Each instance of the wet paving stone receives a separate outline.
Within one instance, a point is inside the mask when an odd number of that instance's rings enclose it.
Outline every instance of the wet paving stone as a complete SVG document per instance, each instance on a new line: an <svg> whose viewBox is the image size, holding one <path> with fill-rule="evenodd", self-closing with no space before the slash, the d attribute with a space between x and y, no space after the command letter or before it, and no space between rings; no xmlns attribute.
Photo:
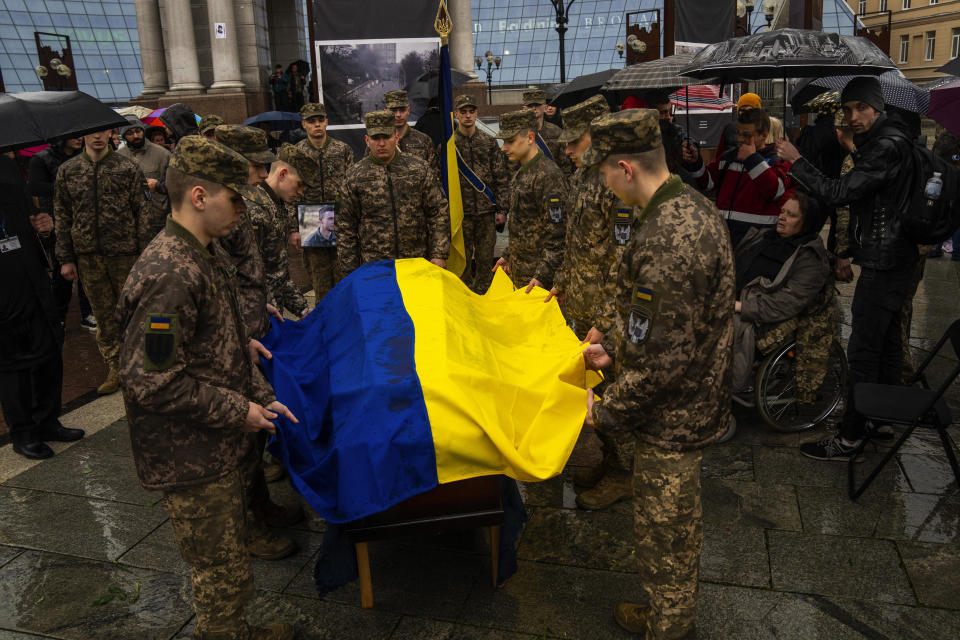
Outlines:
<svg viewBox="0 0 960 640"><path fill-rule="evenodd" d="M518 487L525 506L539 506L572 509L576 509L576 497L578 488L574 486L572 478L574 473L583 467L568 466L562 474L545 481L532 483L518 482Z"/></svg>
<svg viewBox="0 0 960 640"><path fill-rule="evenodd" d="M0 545L0 567L1 567L22 553L25 549L16 547L4 545Z"/></svg>
<svg viewBox="0 0 960 640"><path fill-rule="evenodd" d="M951 544L960 544L960 497L919 494L896 493L891 495L889 506L880 510L875 537L897 540Z"/></svg>
<svg viewBox="0 0 960 640"><path fill-rule="evenodd" d="M636 637L618 627L611 612L617 603L625 601L639 602L644 597L637 575L521 561L518 572L500 589L493 590L486 581L477 581L463 609L463 613L455 622L475 626L485 626L512 632L532 634L538 637L558 637L582 640L616 640Z"/></svg>
<svg viewBox="0 0 960 640"><path fill-rule="evenodd" d="M816 487L798 486L796 490L804 531L808 533L830 535L842 535L858 537L870 537L874 535L882 512L892 506L886 495L878 497L879 492L868 491L855 502L850 501L847 490L830 487Z"/></svg>
<svg viewBox="0 0 960 640"><path fill-rule="evenodd" d="M390 636L388 640L538 640L544 638L561 636L553 636L521 634L502 630L436 621L420 618L404 617Z"/></svg>
<svg viewBox="0 0 960 640"><path fill-rule="evenodd" d="M117 558L163 522L167 518L162 509L137 506L117 502L10 487L0 486L0 543L96 559L112 560ZM53 523L70 523L67 529Z"/></svg>
<svg viewBox="0 0 960 640"><path fill-rule="evenodd" d="M704 521L711 524L727 526L739 525L749 528L769 528L799 531L802 527L794 487L787 485L764 485L750 481L703 479L702 500Z"/></svg>
<svg viewBox="0 0 960 640"><path fill-rule="evenodd" d="M847 462L813 460L802 455L799 450L786 448L756 447L754 454L754 460L757 482L764 484L793 484L799 486L809 486L847 488ZM869 490L889 491L912 491L910 484L900 468L891 461L873 482ZM858 477L863 476L867 473L868 464L862 464L858 466Z"/></svg>
<svg viewBox="0 0 960 640"><path fill-rule="evenodd" d="M803 534L781 531L768 531L768 539L773 589L813 594L854 598L909 605L917 604L908 580L893 542L884 540Z"/></svg>
<svg viewBox="0 0 960 640"><path fill-rule="evenodd" d="M919 455L908 454L898 455L900 464L915 492L933 494L958 494L957 482L942 447L938 456L929 454Z"/></svg>
<svg viewBox="0 0 960 640"><path fill-rule="evenodd" d="M921 604L929 606L960 610L960 583L957 579L960 574L960 547L952 545L900 542L897 545L908 575Z"/></svg>
<svg viewBox="0 0 960 640"><path fill-rule="evenodd" d="M165 640L177 632L192 615L188 586L181 576L144 569L123 570L114 564L49 553L28 551L0 569L0 627L48 635L69 640L90 640L128 638ZM97 606L91 604L109 593L112 587L125 597L115 596L113 600Z"/></svg>
<svg viewBox="0 0 960 640"><path fill-rule="evenodd" d="M701 466L703 478L721 478L752 481L754 477L753 458L753 446L730 442L723 444L709 447L704 450Z"/></svg>
<svg viewBox="0 0 960 640"><path fill-rule="evenodd" d="M540 507L528 509L530 517L518 548L518 557L525 560L615 571L636 572L633 548L635 538L633 518L614 513Z"/></svg>
<svg viewBox="0 0 960 640"><path fill-rule="evenodd" d="M274 561L252 559L256 589L281 592L308 563L312 567L322 541L322 535L301 530L273 529L274 534L291 538L298 544L299 550L290 557ZM122 565L150 568L175 573L179 575L188 575L189 569L182 560L172 533L171 525L168 521L120 557L117 561Z"/></svg>
<svg viewBox="0 0 960 640"><path fill-rule="evenodd" d="M770 587L770 574L765 534L763 529L743 525L738 523L727 525L704 524L704 539L700 562L700 579L747 586Z"/></svg>

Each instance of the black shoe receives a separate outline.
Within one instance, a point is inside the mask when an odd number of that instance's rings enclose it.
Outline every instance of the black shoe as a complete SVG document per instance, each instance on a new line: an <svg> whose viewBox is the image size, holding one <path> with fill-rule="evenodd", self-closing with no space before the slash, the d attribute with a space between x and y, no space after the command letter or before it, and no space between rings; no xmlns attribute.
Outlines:
<svg viewBox="0 0 960 640"><path fill-rule="evenodd" d="M55 428L42 431L42 440L46 441L63 442L72 442L77 441L83 438L85 434L84 430L64 427L62 424L58 424Z"/></svg>
<svg viewBox="0 0 960 640"><path fill-rule="evenodd" d="M33 459L38 460L50 458L54 455L54 451L44 442L37 442L20 445L13 444L13 451L29 459Z"/></svg>
<svg viewBox="0 0 960 640"><path fill-rule="evenodd" d="M858 451L859 441L854 445L847 445L843 443L838 435L832 435L818 441L805 443L800 445L800 451L804 456L818 460L837 461L847 462L852 459L856 462L862 462L863 458Z"/></svg>

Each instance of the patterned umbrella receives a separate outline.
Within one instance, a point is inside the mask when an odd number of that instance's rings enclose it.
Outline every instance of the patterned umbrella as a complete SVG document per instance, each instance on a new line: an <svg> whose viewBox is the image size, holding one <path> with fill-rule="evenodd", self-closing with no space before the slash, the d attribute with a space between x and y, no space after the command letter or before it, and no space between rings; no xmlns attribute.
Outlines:
<svg viewBox="0 0 960 640"><path fill-rule="evenodd" d="M164 126L159 116L166 110L166 106L153 111L147 115L140 118L140 121L149 126L158 126L162 127ZM201 120L200 116L195 114L195 117L198 124Z"/></svg>
<svg viewBox="0 0 960 640"><path fill-rule="evenodd" d="M960 108L956 105L960 104L960 78L930 91L930 102L927 115L934 120L955 134L960 135Z"/></svg>
<svg viewBox="0 0 960 640"><path fill-rule="evenodd" d="M919 87L903 77L899 71L890 71L877 76L883 90L885 103L909 111L923 115L927 114L930 98L928 91ZM850 75L840 75L816 78L804 85L799 83L790 101L796 112L799 104L809 103L811 92L833 90L842 91L848 82L856 76Z"/></svg>
<svg viewBox="0 0 960 640"><path fill-rule="evenodd" d="M807 111L823 114L834 114L840 107L840 92L835 90L830 90L822 93L806 103L805 106Z"/></svg>
<svg viewBox="0 0 960 640"><path fill-rule="evenodd" d="M702 84L719 84L719 81L714 81L710 78L700 79L678 75L680 71L690 64L694 57L693 53L679 53L660 59L631 65L617 72L602 85L601 91L608 92L622 91L627 92L656 89L665 89L674 90L684 86Z"/></svg>

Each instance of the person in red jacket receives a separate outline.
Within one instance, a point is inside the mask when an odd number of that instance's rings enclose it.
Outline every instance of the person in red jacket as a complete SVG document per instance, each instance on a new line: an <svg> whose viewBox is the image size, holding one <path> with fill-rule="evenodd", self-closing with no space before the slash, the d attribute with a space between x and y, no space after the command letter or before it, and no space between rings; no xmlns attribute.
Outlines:
<svg viewBox="0 0 960 640"><path fill-rule="evenodd" d="M731 235L732 246L736 247L749 229L756 227L771 227L776 226L780 210L790 186L787 174L791 166L778 157L775 144L764 144L770 129L770 118L763 109L742 110L738 116L737 131L737 147L729 149L705 167L696 147L684 142L683 157L685 165L705 191L715 190L717 207L726 219Z"/></svg>

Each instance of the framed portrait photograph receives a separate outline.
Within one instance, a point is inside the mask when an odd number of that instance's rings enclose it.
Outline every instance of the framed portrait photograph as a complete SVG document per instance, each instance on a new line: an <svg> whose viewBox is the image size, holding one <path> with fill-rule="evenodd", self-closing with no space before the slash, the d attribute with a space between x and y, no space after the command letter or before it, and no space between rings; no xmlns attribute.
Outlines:
<svg viewBox="0 0 960 640"><path fill-rule="evenodd" d="M335 202L326 202L328 203L299 204L297 213L302 247L336 247L334 228Z"/></svg>

